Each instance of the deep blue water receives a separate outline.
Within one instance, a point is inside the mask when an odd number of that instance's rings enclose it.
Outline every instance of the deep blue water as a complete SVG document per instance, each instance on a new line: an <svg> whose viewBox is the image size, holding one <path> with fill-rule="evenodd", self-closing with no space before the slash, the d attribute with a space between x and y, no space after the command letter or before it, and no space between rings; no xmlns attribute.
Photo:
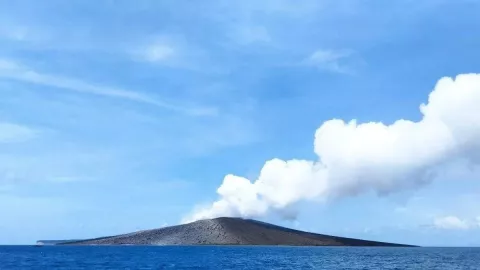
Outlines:
<svg viewBox="0 0 480 270"><path fill-rule="evenodd" d="M132 269L302 269L480 269L480 248L362 248L340 247L208 247L139 247L131 246L117 247L113 246L103 247L70 247L48 246L41 247L21 246L0 246L0 269Z"/></svg>

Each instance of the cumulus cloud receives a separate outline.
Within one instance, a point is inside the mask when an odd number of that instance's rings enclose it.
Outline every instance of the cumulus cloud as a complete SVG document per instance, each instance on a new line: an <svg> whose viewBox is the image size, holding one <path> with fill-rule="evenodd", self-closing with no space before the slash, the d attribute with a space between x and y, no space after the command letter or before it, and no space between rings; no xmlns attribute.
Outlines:
<svg viewBox="0 0 480 270"><path fill-rule="evenodd" d="M389 125L380 122L358 123L355 119L348 122L337 119L327 121L321 125L315 133L314 150L318 157L317 161L301 160L287 160L273 159L266 162L259 175L254 181L236 175L227 175L217 191L219 199L207 207L199 208L184 219L184 222L206 218L225 216L259 217L268 213L281 211L298 202L307 200L320 201L348 196L370 191L383 195L405 189L414 188L427 183L433 179L440 165L458 159L466 159L472 162L478 162L478 156L474 155L480 151L480 99L480 74L465 74L452 78L446 77L439 80L429 96L427 103L420 106L421 120L413 121L401 119Z"/></svg>
<svg viewBox="0 0 480 270"><path fill-rule="evenodd" d="M441 217L435 218L434 223L435 228L450 230L464 230L468 229L472 227L472 225L466 220L461 219L455 216L444 216L446 217Z"/></svg>

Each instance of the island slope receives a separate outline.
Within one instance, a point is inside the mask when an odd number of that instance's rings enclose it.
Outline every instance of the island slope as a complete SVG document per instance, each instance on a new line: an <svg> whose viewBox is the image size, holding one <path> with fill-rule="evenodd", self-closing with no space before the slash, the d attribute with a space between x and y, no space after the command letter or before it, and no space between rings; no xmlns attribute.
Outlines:
<svg viewBox="0 0 480 270"><path fill-rule="evenodd" d="M64 243L59 243L62 245L274 245L297 246L409 246L398 244L363 240L318 234L301 231L278 226L258 221L238 218L229 218L223 217L214 219L202 220L187 224L137 232L114 236Z"/></svg>

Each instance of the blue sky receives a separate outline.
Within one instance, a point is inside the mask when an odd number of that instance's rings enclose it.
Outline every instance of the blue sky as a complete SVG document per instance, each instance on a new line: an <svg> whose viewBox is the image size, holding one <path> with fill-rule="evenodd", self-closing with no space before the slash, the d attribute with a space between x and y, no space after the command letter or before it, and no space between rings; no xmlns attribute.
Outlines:
<svg viewBox="0 0 480 270"><path fill-rule="evenodd" d="M440 77L479 72L480 46L480 2L475 0L369 1L324 0L318 1L135 1L0 1L0 244L29 244L36 240L93 237L176 224L197 206L211 203L218 198L216 191L227 173L256 179L265 162L273 158L316 160L313 144L315 132L326 120L339 119L390 124L398 119L421 120L419 105L425 103ZM285 220L273 212L260 218L268 221L301 229L346 236L425 245L480 245L480 170L455 161L427 184L381 196L368 192L326 202L301 200L290 207L298 214L296 221Z"/></svg>

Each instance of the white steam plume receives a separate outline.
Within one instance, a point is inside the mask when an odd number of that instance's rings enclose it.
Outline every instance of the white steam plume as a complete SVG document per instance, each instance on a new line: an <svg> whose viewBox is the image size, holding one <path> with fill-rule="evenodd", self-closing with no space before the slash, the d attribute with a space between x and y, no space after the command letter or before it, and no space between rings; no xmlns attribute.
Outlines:
<svg viewBox="0 0 480 270"><path fill-rule="evenodd" d="M227 175L217 191L219 199L208 207L200 208L182 221L186 222L222 216L258 217L272 211L280 211L297 202L304 200L321 200L352 195L367 191L374 191L380 194L385 194L399 190L418 186L431 180L438 165L460 158L478 162L480 150L480 74L463 74L454 79L446 77L439 81L429 96L428 103L420 105L420 110L423 116L419 122L399 120L389 126L379 122L359 124L354 120L347 123L336 119L323 123L315 134L314 149L319 161L273 159L265 163L257 180L253 181L234 175Z"/></svg>

